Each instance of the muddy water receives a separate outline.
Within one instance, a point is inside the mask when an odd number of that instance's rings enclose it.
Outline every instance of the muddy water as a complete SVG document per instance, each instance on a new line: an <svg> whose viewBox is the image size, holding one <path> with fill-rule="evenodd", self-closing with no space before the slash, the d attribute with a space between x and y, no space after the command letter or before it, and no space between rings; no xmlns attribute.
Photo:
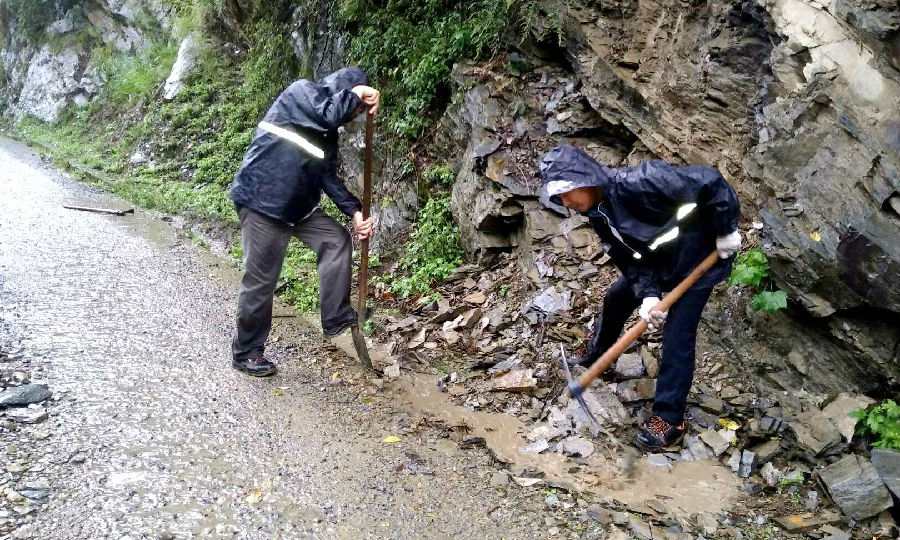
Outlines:
<svg viewBox="0 0 900 540"><path fill-rule="evenodd" d="M495 469L488 451L460 451L436 429L420 426L423 415L466 426L486 439L503 461L540 468L550 480L635 503L657 494L671 497L688 510L716 510L725 506L735 491L731 476L710 465L680 467L669 473L640 468L634 481L620 478L600 456L574 475L559 456L522 456L521 425L507 416L467 412L447 402L430 379L405 376L390 393L378 392L344 355L336 354L296 318L277 319L270 354L282 368L278 377L261 380L246 378L229 367L229 339L233 322L237 270L180 239L167 224L148 212L118 218L63 209L64 204L127 209L127 203L72 182L39 164L32 150L0 139L0 347L24 351L20 359L2 369L21 370L51 385L50 420L12 432L0 429L0 444L19 451L0 455L4 468L0 483L9 486L46 478L51 485L49 500L33 514L32 536L46 539L167 538L543 538L547 513L539 489L495 490L488 482ZM587 537L604 535L598 523L585 525ZM564 523L576 517L556 511L556 519ZM384 438L398 433L401 442L387 445ZM26 466L24 472L9 472L13 463Z"/></svg>
<svg viewBox="0 0 900 540"><path fill-rule="evenodd" d="M540 471L546 484L564 487L569 490L614 498L627 504L639 506L652 497L658 497L667 501L668 506L688 512L719 512L730 508L741 492L739 481L731 471L717 462L700 462L676 463L668 468L655 467L644 460L638 460L633 469L624 472L615 466L616 448L611 444L602 452L598 452L586 459L579 460L579 468L569 459L555 453L523 454L518 450L529 442L523 437L528 428L516 418L506 415L467 410L451 402L448 394L439 391L436 376L404 372L401 378L389 387L407 406L453 426L463 426L475 436L484 438L488 446L499 460L519 469L528 468ZM353 345L348 336L343 336L335 342L347 355L355 357ZM389 362L377 348L371 348L370 352L374 365L385 365ZM317 324L312 316L304 316L309 324Z"/></svg>

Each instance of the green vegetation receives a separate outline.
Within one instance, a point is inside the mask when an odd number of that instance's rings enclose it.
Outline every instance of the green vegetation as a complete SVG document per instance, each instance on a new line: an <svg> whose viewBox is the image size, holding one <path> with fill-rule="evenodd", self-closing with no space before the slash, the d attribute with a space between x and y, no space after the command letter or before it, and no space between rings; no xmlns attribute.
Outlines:
<svg viewBox="0 0 900 540"><path fill-rule="evenodd" d="M455 177L451 169L445 165L435 165L426 169L421 177L428 183L447 187L451 186L455 178Z"/></svg>
<svg viewBox="0 0 900 540"><path fill-rule="evenodd" d="M341 0L337 18L349 32L348 61L361 64L383 91L387 126L392 133L411 139L421 138L440 110L449 100L449 76L454 63L463 59L482 59L491 57L499 51L503 35L511 29L525 33L535 29L542 10L549 14L551 30L561 37L562 14L566 0L542 2L535 0L391 0L376 3L363 0Z"/></svg>
<svg viewBox="0 0 900 540"><path fill-rule="evenodd" d="M503 31L507 26L516 3L505 0L480 0L470 1L448 0L394 0L378 3L361 0L341 0L338 18L350 32L349 60L360 64L384 91L388 126L392 132L414 139L422 136L433 118L441 94L447 94L449 74L454 62L463 58L478 58L492 55L497 51Z"/></svg>
<svg viewBox="0 0 900 540"><path fill-rule="evenodd" d="M30 39L35 40L41 36L46 26L52 22L62 12L84 0L0 0L0 18L7 20L15 20Z"/></svg>
<svg viewBox="0 0 900 540"><path fill-rule="evenodd" d="M405 246L400 262L401 275L385 275L384 282L392 293L403 298L427 292L435 282L445 279L451 271L461 264L463 252L459 242L459 229L452 222L449 196L431 198L420 211L415 229L410 240Z"/></svg>
<svg viewBox="0 0 900 540"><path fill-rule="evenodd" d="M856 430L859 435L868 437L874 447L900 449L900 406L894 400L888 399L867 409L861 409L853 412L849 415L858 420Z"/></svg>
<svg viewBox="0 0 900 540"><path fill-rule="evenodd" d="M771 286L771 282L768 278L769 274L769 262L764 252L759 248L752 248L736 258L729 280L729 285L747 285L757 291L751 299L751 307L755 310L764 310L774 312L787 307L787 293L781 290L766 290Z"/></svg>
<svg viewBox="0 0 900 540"><path fill-rule="evenodd" d="M139 53L121 53L107 46L95 48L91 59L107 76L108 80L106 90L109 101L108 105L113 106L147 100L158 90L161 83L168 75L176 57L178 48L176 44L171 42L158 42Z"/></svg>
<svg viewBox="0 0 900 540"><path fill-rule="evenodd" d="M285 260L280 277L280 283L278 290L281 299L302 312L313 312L317 310L319 305L318 294L318 279L316 267L317 259L315 253L305 248L295 237L289 244Z"/></svg>

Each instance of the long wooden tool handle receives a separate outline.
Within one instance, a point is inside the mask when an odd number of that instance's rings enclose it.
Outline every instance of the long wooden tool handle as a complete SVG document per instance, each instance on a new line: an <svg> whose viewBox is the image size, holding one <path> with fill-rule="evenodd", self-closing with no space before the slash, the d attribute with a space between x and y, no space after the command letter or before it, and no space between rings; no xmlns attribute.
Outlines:
<svg viewBox="0 0 900 540"><path fill-rule="evenodd" d="M374 128L373 123L373 116L370 112L366 114L364 166L362 212L364 220L369 218L371 209L372 187L373 135ZM366 320L365 314L366 308L368 263L369 255L369 239L367 238L361 241L360 250L360 260L358 290L358 322L359 328L363 328Z"/></svg>
<svg viewBox="0 0 900 540"><path fill-rule="evenodd" d="M642 319L631 328L613 345L583 374L578 378L578 383L582 388L586 388L597 378L644 332L648 325L646 321ZM682 281L670 292L666 295L653 310L666 311L711 268L719 259L718 252L714 251L709 255Z"/></svg>

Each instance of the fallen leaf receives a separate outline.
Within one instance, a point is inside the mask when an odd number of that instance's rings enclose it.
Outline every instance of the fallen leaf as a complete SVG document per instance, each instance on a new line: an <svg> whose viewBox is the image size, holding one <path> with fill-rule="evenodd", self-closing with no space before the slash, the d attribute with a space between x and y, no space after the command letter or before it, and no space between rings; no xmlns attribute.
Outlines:
<svg viewBox="0 0 900 540"><path fill-rule="evenodd" d="M279 388L275 388L273 394L274 392L274 396L279 397L283 396L283 390Z"/></svg>
<svg viewBox="0 0 900 540"><path fill-rule="evenodd" d="M370 404L373 402L373 398L371 396L367 396L363 398L362 397L362 402L366 404Z"/></svg>
<svg viewBox="0 0 900 540"><path fill-rule="evenodd" d="M718 422L721 426L730 431L736 431L740 428L740 424L731 419L723 418L718 420Z"/></svg>
<svg viewBox="0 0 900 540"><path fill-rule="evenodd" d="M810 238L816 242L820 242L821 240L821 236L819 232L818 231L814 231L809 234Z"/></svg>
<svg viewBox="0 0 900 540"><path fill-rule="evenodd" d="M333 380L338 379L340 376L340 372L338 371L336 371L332 374L331 379Z"/></svg>
<svg viewBox="0 0 900 540"><path fill-rule="evenodd" d="M396 443L401 441L401 438L395 435L390 435L383 440L383 442L388 443Z"/></svg>

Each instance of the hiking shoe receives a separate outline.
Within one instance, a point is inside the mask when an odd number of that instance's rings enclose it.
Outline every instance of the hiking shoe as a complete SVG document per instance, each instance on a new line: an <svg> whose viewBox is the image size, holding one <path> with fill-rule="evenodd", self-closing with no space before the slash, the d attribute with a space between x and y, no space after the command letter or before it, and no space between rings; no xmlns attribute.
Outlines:
<svg viewBox="0 0 900 540"><path fill-rule="evenodd" d="M326 339L330 339L335 337L341 334L348 328L354 327L358 326L358 321L356 317L344 323L337 328L337 330L332 331L324 330L323 328L323 333ZM365 313L365 320L369 320L372 315L372 308L367 307Z"/></svg>
<svg viewBox="0 0 900 540"><path fill-rule="evenodd" d="M233 360L232 366L236 369L251 376L262 377L271 376L277 372L277 367L271 362L267 360L262 356L257 357L238 360L238 359Z"/></svg>
<svg viewBox="0 0 900 540"><path fill-rule="evenodd" d="M657 415L654 415L649 418L642 427L640 431L633 441L635 445L646 451L650 451L666 449L672 446L679 444L685 435L687 427L684 421L678 426L673 426Z"/></svg>

